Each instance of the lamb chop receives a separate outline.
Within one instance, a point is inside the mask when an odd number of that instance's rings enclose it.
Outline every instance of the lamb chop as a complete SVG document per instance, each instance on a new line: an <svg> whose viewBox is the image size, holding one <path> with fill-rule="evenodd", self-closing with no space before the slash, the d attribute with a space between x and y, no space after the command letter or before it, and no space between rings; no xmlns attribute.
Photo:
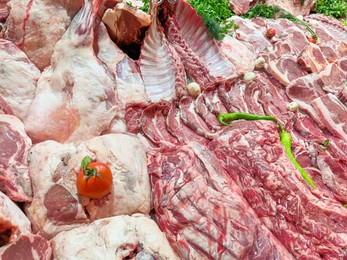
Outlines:
<svg viewBox="0 0 347 260"><path fill-rule="evenodd" d="M36 96L29 110L25 124L28 135L31 137L34 143L40 142L46 140L54 140L60 142L66 142L84 140L98 135L108 128L112 120L117 114L119 103L117 96L114 90L115 86L114 77L96 57L93 49L94 33L94 23L100 3L100 0L93 1L86 1L84 6L75 17L67 30L55 47L50 66L43 72L38 82Z"/></svg>
<svg viewBox="0 0 347 260"><path fill-rule="evenodd" d="M45 67L49 66L54 47L65 31L74 16L83 4L83 0L72 1L62 0L64 1L44 0L11 0L9 3L10 13L5 26L6 27L5 38L14 43L27 54L28 58L42 71Z"/></svg>
<svg viewBox="0 0 347 260"><path fill-rule="evenodd" d="M87 225L67 231L61 232L51 240L53 251L53 255L55 259L101 259L161 259L174 260L179 259L170 246L164 233L162 233L154 221L141 214L137 214L130 216L124 215L101 219Z"/></svg>

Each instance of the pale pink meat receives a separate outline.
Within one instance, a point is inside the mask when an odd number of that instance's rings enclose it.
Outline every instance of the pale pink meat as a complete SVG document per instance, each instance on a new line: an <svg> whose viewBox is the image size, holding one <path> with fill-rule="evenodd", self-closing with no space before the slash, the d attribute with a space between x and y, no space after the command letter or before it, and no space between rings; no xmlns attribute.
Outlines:
<svg viewBox="0 0 347 260"><path fill-rule="evenodd" d="M311 8L313 8L318 0L303 1L301 0L265 0L265 3L270 5L274 5L280 7L290 13L296 16L299 15L308 15L310 12Z"/></svg>
<svg viewBox="0 0 347 260"><path fill-rule="evenodd" d="M31 149L29 158L29 168L33 184L33 200L26 208L26 212L32 223L34 231L39 233L46 238L51 238L61 231L68 230L80 226L84 223L89 223L93 220L117 215L138 213L149 214L150 208L150 190L145 149L141 142L135 135L118 133L99 136L78 144L61 144L54 141L48 141L37 144ZM82 160L87 154L94 160L101 161L109 165L113 176L113 185L110 193L101 199L91 199L79 195L76 186L76 180Z"/></svg>
<svg viewBox="0 0 347 260"><path fill-rule="evenodd" d="M44 0L12 0L9 2L10 10L10 14L7 20L6 25L5 38L13 42L26 53L29 59L41 70L50 65L50 61L55 45L64 33L72 18L81 7L83 3L83 0L72 1L62 0L64 1Z"/></svg>
<svg viewBox="0 0 347 260"><path fill-rule="evenodd" d="M100 0L93 2L87 0L85 5L76 16L63 36L56 45L53 53L51 66L46 69L42 74L38 82L36 96L29 110L27 119L25 121L26 129L28 134L32 139L34 143L40 142L46 140L54 140L60 142L64 142L84 140L98 135L109 128L111 121L118 113L119 101L114 90L116 87L114 77L96 57L93 49L94 31L94 23Z"/></svg>
<svg viewBox="0 0 347 260"><path fill-rule="evenodd" d="M27 156L32 143L30 139L25 132L23 123L16 117L11 115L0 115L0 149L1 153L0 162L0 190L13 200L16 201L30 201L32 195L31 182L28 171L28 165L26 159Z"/></svg>
<svg viewBox="0 0 347 260"><path fill-rule="evenodd" d="M106 218L94 221L90 224L81 226L81 227L59 233L58 235L51 239L54 259L101 259L158 259L177 260L179 259L173 250L170 246L164 233L162 233L155 222L151 219L141 214L138 214L130 216L124 215Z"/></svg>
<svg viewBox="0 0 347 260"><path fill-rule="evenodd" d="M15 115L23 121L34 98L35 94L37 81L40 76L40 72L33 63L29 60L24 52L11 42L0 38L0 58L1 62L0 85L0 96L6 101L14 115Z"/></svg>

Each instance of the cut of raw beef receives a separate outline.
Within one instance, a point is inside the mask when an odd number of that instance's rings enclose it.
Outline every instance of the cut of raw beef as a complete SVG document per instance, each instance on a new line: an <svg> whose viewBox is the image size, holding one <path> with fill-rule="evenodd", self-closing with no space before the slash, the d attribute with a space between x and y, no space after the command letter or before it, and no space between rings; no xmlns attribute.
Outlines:
<svg viewBox="0 0 347 260"><path fill-rule="evenodd" d="M209 148L217 155L223 166L241 189L244 196L262 221L296 258L320 259L326 257L341 259L347 258L347 243L345 225L347 221L347 209L340 203L334 199L322 196L318 188L313 190L296 169L285 153L284 148L279 139L279 132L277 124L269 121L243 121L233 122L233 127L227 128L215 139L209 144Z"/></svg>
<svg viewBox="0 0 347 260"><path fill-rule="evenodd" d="M0 191L0 247L1 247L11 242L16 239L21 235L30 234L31 232L31 223L27 217L19 207L4 194Z"/></svg>
<svg viewBox="0 0 347 260"><path fill-rule="evenodd" d="M72 1L64 0L60 1L44 0L9 0L10 14L7 20L6 25L5 38L9 40L15 44L26 53L30 60L41 70L48 66L49 66L52 53L55 45L64 33L72 18L81 7L83 4L83 0L76 0Z"/></svg>
<svg viewBox="0 0 347 260"><path fill-rule="evenodd" d="M159 226L165 233L174 249L182 259L294 259L284 247L260 222L258 218L243 197L241 191L226 173L213 153L198 143L191 143L186 146L180 146L170 149L165 148L161 151L152 153L149 158L149 169L152 187L155 212Z"/></svg>
<svg viewBox="0 0 347 260"><path fill-rule="evenodd" d="M11 243L7 245L0 248L0 258L3 260L25 259L26 260L52 260L52 250L49 242L39 235L28 234L26 235L21 235L15 240Z"/></svg>
<svg viewBox="0 0 347 260"><path fill-rule="evenodd" d="M37 144L31 149L29 159L29 169L33 184L33 200L25 209L35 231L47 238L51 238L59 232L77 227L84 223L88 223L93 220L116 215L138 213L149 214L150 208L150 190L145 149L141 142L134 134L109 134L94 138L78 144L61 144L54 141L48 141ZM81 161L87 154L94 160L101 161L109 165L113 176L113 186L111 192L101 199L91 199L78 195L76 184L77 174L80 170Z"/></svg>
<svg viewBox="0 0 347 260"><path fill-rule="evenodd" d="M0 190L13 200L16 201L30 201L32 196L31 183L28 171L27 156L32 144L30 139L25 132L23 123L16 117L11 115L4 115L0 114L0 149L1 153L0 162Z"/></svg>
<svg viewBox="0 0 347 260"><path fill-rule="evenodd" d="M51 66L45 69L38 82L36 94L35 98L29 110L27 118L25 122L26 131L34 143L41 142L47 140L54 140L60 142L67 142L85 140L99 135L105 130L109 128L112 120L118 113L119 101L114 90L115 88L114 75L108 71L104 65L96 56L93 49L94 33L94 23L101 0L93 1L86 1L85 5L75 17L66 32L56 45L54 49Z"/></svg>
<svg viewBox="0 0 347 260"><path fill-rule="evenodd" d="M317 0L304 1L300 0L265 0L265 3L269 5L274 5L279 7L296 16L301 15L308 15L313 7L316 5Z"/></svg>
<svg viewBox="0 0 347 260"><path fill-rule="evenodd" d="M129 216L124 215L101 219L89 224L68 231L64 231L60 233L51 240L53 251L53 255L54 259L68 260L69 259L136 259L140 260L161 259L174 260L179 259L170 246L164 233L162 233L154 221L145 216L140 214Z"/></svg>
<svg viewBox="0 0 347 260"><path fill-rule="evenodd" d="M0 95L8 104L15 115L23 121L25 118L31 103L34 99L37 81L40 76L40 72L32 62L27 58L26 54L22 51L14 44L9 41L0 38L0 58L1 62L0 85Z"/></svg>

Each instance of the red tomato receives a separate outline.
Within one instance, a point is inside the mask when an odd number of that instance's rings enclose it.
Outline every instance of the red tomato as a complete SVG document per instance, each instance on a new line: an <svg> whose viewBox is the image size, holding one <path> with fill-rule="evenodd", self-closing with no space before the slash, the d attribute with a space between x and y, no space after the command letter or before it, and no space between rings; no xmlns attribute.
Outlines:
<svg viewBox="0 0 347 260"><path fill-rule="evenodd" d="M82 165L82 168L77 177L77 181L76 182L78 193L83 196L95 199L101 198L108 194L111 190L112 182L112 173L108 165L104 163L100 162L89 162L84 168ZM82 164L83 165L83 161Z"/></svg>
<svg viewBox="0 0 347 260"><path fill-rule="evenodd" d="M311 37L307 39L309 42L316 44L317 43L316 39L315 39L312 37Z"/></svg>
<svg viewBox="0 0 347 260"><path fill-rule="evenodd" d="M328 63L333 63L335 61L333 60L334 59L328 58L326 59Z"/></svg>
<svg viewBox="0 0 347 260"><path fill-rule="evenodd" d="M270 39L276 35L276 30L272 28L268 28L270 29L267 29L266 34L266 36Z"/></svg>

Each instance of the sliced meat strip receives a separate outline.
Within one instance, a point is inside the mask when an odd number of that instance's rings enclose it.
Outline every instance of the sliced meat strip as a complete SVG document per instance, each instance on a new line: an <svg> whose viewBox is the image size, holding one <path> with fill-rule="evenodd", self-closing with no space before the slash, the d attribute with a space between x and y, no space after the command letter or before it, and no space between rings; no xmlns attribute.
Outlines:
<svg viewBox="0 0 347 260"><path fill-rule="evenodd" d="M347 107L342 104L337 98L337 97L329 93L329 94L320 97L313 100L312 105L321 119L324 124L329 130L332 133L346 142L347 142Z"/></svg>
<svg viewBox="0 0 347 260"><path fill-rule="evenodd" d="M260 222L256 215L243 198L239 189L222 168L217 158L206 148L197 143L190 143L189 146L185 146L163 151L150 157L150 171L154 200L154 206L159 225L166 234L171 244L181 258L187 259L192 258L218 258L237 259L256 256L260 258L282 259L280 258L293 259L284 248Z"/></svg>
<svg viewBox="0 0 347 260"><path fill-rule="evenodd" d="M162 102L151 105L144 109L141 116L141 129L143 133L146 137L148 139L155 144L159 145L163 144L168 146L177 144L178 142L177 138L170 133L167 128L166 119L170 109L171 105L169 102Z"/></svg>
<svg viewBox="0 0 347 260"><path fill-rule="evenodd" d="M195 110L195 103L193 98L188 96L187 96L180 98L179 104L180 116L185 125L186 125L190 128L196 133L208 139L212 139L215 137L215 133L209 129L209 127Z"/></svg>
<svg viewBox="0 0 347 260"><path fill-rule="evenodd" d="M313 7L314 7L317 1L316 0L310 1L301 1L283 0L268 0L264 1L269 5L272 5L277 6L296 16L301 15L308 15Z"/></svg>
<svg viewBox="0 0 347 260"><path fill-rule="evenodd" d="M209 110L208 106L205 104L205 100L204 95L200 95L196 98L194 106L196 113L202 118L211 131L217 131L221 129L221 127L216 114ZM206 90L203 92L206 93Z"/></svg>
<svg viewBox="0 0 347 260"><path fill-rule="evenodd" d="M218 86L219 95L218 97L225 107L229 113L234 112L248 112L247 103L245 102L246 98L246 94L245 94L247 87L247 85L245 81L241 81L239 77L238 80L231 80L221 83L219 87Z"/></svg>
<svg viewBox="0 0 347 260"><path fill-rule="evenodd" d="M278 127L274 122L240 121L234 123L232 128L228 128L209 144L209 148L214 151L227 171L241 189L245 197L263 222L288 249L296 258L308 256L318 259L325 256L330 257L342 258L346 256L346 240L343 224L347 219L347 210L335 200L314 196L315 192L310 187L288 158L279 139Z"/></svg>
<svg viewBox="0 0 347 260"><path fill-rule="evenodd" d="M174 102L173 104L172 102L170 110L167 116L167 127L169 132L174 136L181 142L186 143L191 141L195 141L200 143L203 144L207 144L210 140L194 132L192 129L185 125L185 124L181 118L180 113L180 111Z"/></svg>

